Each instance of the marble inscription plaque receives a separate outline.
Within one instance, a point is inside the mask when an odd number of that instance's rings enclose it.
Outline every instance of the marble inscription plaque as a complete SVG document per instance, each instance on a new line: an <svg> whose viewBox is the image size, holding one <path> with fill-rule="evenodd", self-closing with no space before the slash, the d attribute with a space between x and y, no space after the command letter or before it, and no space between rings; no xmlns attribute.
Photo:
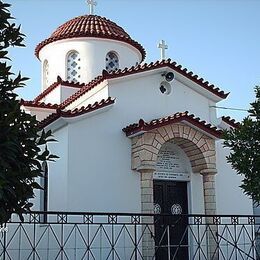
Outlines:
<svg viewBox="0 0 260 260"><path fill-rule="evenodd" d="M189 180L190 176L185 166L184 159L180 156L182 155L171 146L165 146L159 153L156 167L156 171L154 174L154 179L158 179L177 180Z"/></svg>

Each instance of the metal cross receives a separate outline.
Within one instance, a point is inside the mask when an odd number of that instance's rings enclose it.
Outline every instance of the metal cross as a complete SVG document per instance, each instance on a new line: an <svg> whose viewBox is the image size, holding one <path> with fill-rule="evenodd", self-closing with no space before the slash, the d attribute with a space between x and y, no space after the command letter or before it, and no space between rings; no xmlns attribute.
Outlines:
<svg viewBox="0 0 260 260"><path fill-rule="evenodd" d="M94 11L94 6L98 5L96 4L98 3L94 0L87 0L87 4L89 5L89 11L90 15L93 15Z"/></svg>
<svg viewBox="0 0 260 260"><path fill-rule="evenodd" d="M165 50L168 49L168 44L167 46L164 40L161 40L157 47L161 49L161 60L164 60L165 58Z"/></svg>

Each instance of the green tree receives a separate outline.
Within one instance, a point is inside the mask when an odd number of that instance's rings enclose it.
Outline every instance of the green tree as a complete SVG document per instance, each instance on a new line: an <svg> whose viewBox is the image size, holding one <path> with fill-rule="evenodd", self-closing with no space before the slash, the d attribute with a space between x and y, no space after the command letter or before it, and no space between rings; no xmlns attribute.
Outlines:
<svg viewBox="0 0 260 260"><path fill-rule="evenodd" d="M256 96L256 100L250 104L252 106L249 110L249 116L243 119L239 127L237 128L233 128L229 130L224 132L224 146L231 148L231 152L227 159L231 164L238 174L243 176L242 183L240 187L243 189L244 193L251 197L255 202L259 204L260 200L260 87L256 85L255 90Z"/></svg>
<svg viewBox="0 0 260 260"><path fill-rule="evenodd" d="M15 92L16 88L24 87L27 79L20 74L16 76L11 72L10 59L8 56L8 49L11 47L20 47L24 46L23 42L24 36L20 31L20 27L11 22L13 20L9 9L10 5L0 0L0 226L10 218L12 213L18 214L23 221L22 213L29 211L32 206L30 199L34 197L34 189L41 188L35 180L43 175L41 165L43 161L52 160L58 157L51 155L47 148L47 142L53 141L50 131L46 133L39 128L36 118L24 112L21 108L21 102Z"/></svg>

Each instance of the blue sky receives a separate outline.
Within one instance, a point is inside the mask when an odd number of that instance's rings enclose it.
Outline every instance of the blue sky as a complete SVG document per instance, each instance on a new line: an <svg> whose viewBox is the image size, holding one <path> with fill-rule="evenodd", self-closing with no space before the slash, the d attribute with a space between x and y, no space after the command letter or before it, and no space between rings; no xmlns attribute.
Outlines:
<svg viewBox="0 0 260 260"><path fill-rule="evenodd" d="M160 57L160 53L156 46L160 39L164 39L168 45L167 57L175 61L227 92L231 92L227 100L223 101L217 105L221 106L248 109L250 103L254 98L254 86L260 83L260 18L259 14L260 6L260 1L255 0L97 0L98 5L95 9L95 14L107 17L121 26L136 40L143 45L147 52L146 62L157 61ZM88 14L88 7L85 0L8 0L12 5L12 14L16 19L16 23L21 24L23 33L26 34L26 48L12 49L11 55L14 72L22 71L23 75L32 78L27 83L27 88L18 91L22 98L30 100L40 93L40 63L34 55L35 46L50 35L59 25L76 16ZM238 120L242 119L247 113L239 111L226 110L218 109L219 115L229 115Z"/></svg>

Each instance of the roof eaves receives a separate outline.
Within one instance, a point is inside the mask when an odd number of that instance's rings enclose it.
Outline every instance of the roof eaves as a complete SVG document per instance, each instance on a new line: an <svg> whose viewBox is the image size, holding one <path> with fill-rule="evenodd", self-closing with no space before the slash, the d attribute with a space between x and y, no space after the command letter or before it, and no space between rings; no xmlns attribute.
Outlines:
<svg viewBox="0 0 260 260"><path fill-rule="evenodd" d="M28 101L22 100L21 101L21 105L23 105L25 107L43 108L46 109L55 109L59 108L59 105L57 104L53 104L49 103L47 104L43 102Z"/></svg>
<svg viewBox="0 0 260 260"><path fill-rule="evenodd" d="M199 85L205 89L209 91L222 99L226 99L229 94L230 93L226 93L208 82L209 81L205 81L203 78L199 78L199 76L195 74L195 76L192 71L188 71L188 69L187 68L183 68L181 65L177 65L177 63L176 62L172 62L170 65L171 68L187 78L191 80Z"/></svg>
<svg viewBox="0 0 260 260"><path fill-rule="evenodd" d="M137 66L133 66L130 68L125 68L124 70L120 70L120 69L116 71L111 73L107 73L107 78L111 78L129 75L132 74L138 73L155 69L164 67L168 67L179 73L189 79L196 83L205 89L216 95L221 98L224 99L229 95L229 93L225 93L219 89L220 88L214 86L213 84L209 84L209 82L204 80L203 78L199 78L198 75L194 75L192 71L188 71L188 69L183 67L175 62L172 62L171 59L166 59L168 60L157 61L154 63L152 62L149 64L146 63L142 65L140 64Z"/></svg>
<svg viewBox="0 0 260 260"><path fill-rule="evenodd" d="M100 38L112 40L120 41L131 45L137 49L140 52L142 59L143 62L146 56L146 52L143 46L136 41L126 37L118 36L116 37L112 35L111 36L107 35L97 34L98 33L87 34L83 33L79 33L77 34L72 34L68 35L51 37L47 39L44 40L36 46L35 52L35 56L39 59L39 54L41 49L45 46L51 43L61 40L76 38L87 37Z"/></svg>
<svg viewBox="0 0 260 260"><path fill-rule="evenodd" d="M76 83L68 81L65 81L60 78L60 76L58 76L57 79L57 81L52 84L47 88L40 94L34 99L34 102L38 102L48 95L51 92L57 87L61 85L75 88L80 88L84 86L86 84L82 83Z"/></svg>
<svg viewBox="0 0 260 260"><path fill-rule="evenodd" d="M89 113L102 108L106 107L115 103L115 99L112 99L110 96L107 100L103 99L99 102L95 102L94 104L89 104L88 106L84 107L84 106L79 109L77 108L73 110L63 111L60 108L55 111L57 112L50 115L39 123L40 127L43 128L52 123L56 120L62 117L63 118L68 118L77 117L84 114Z"/></svg>
<svg viewBox="0 0 260 260"><path fill-rule="evenodd" d="M60 106L63 109L79 98L84 94L92 89L99 84L105 80L105 77L103 76L98 76L93 80L87 84L86 84L83 86L75 93L61 103Z"/></svg>
<svg viewBox="0 0 260 260"><path fill-rule="evenodd" d="M208 124L204 121L201 121L199 117L195 118L194 114L189 114L187 110L186 112L181 113L177 113L171 116L166 117L153 120L149 122L145 122L144 120L140 119L139 122L128 126L122 129L128 137L135 135L140 132L146 132L157 128L160 127L168 125L172 123L179 123L183 121L185 121L196 127L201 129L205 132L215 137L216 138L220 138L222 133L223 132L210 124Z"/></svg>
<svg viewBox="0 0 260 260"><path fill-rule="evenodd" d="M229 95L229 93L225 93L218 88L206 81L202 78L198 78L198 76L193 74L193 72L188 72L187 68L183 68L175 62L173 62L172 63L170 59L166 60L153 62L149 64L146 63L142 65L133 66L129 68L126 68L122 70L120 69L110 73L103 69L102 75L97 77L87 84L82 87L79 91L75 93L63 102L60 106L63 108L69 105L80 97L87 92L105 80L122 77L134 74L152 70L165 67L168 67L188 78L202 87L207 90L221 98L224 99Z"/></svg>
<svg viewBox="0 0 260 260"><path fill-rule="evenodd" d="M48 87L41 93L36 97L35 97L33 101L36 102L38 102L42 99L57 87L60 85L60 82L56 81L58 82L55 82Z"/></svg>
<svg viewBox="0 0 260 260"><path fill-rule="evenodd" d="M238 128L240 125L240 123L235 121L235 119L233 119L229 116L223 116L221 117L222 121L223 121L229 125L234 128Z"/></svg>

